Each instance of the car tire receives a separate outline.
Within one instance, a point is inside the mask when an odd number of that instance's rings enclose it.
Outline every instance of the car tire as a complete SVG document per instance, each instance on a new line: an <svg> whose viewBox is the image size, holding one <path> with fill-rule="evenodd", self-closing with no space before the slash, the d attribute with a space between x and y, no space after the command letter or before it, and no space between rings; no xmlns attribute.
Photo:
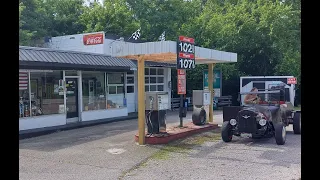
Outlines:
<svg viewBox="0 0 320 180"><path fill-rule="evenodd" d="M286 128L283 123L277 123L274 128L275 128L275 139L277 144L280 145L284 145L286 140Z"/></svg>
<svg viewBox="0 0 320 180"><path fill-rule="evenodd" d="M206 124L206 111L203 109L201 109L200 114L200 125L202 125Z"/></svg>
<svg viewBox="0 0 320 180"><path fill-rule="evenodd" d="M300 112L296 112L295 114L294 112L293 123L293 128L294 134L301 134L301 114Z"/></svg>
<svg viewBox="0 0 320 180"><path fill-rule="evenodd" d="M206 124L206 112L205 110L200 108L195 108L197 109L194 109L192 116L192 120L193 124L198 125L202 125Z"/></svg>
<svg viewBox="0 0 320 180"><path fill-rule="evenodd" d="M233 134L232 133L232 127L229 122L230 121L225 121L222 126L221 133L222 140L225 142L230 142L232 139Z"/></svg>

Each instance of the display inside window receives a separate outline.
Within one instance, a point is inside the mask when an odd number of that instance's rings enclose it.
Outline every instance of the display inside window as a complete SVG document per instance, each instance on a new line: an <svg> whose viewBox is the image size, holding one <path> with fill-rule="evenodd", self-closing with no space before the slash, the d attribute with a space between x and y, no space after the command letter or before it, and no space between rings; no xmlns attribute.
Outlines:
<svg viewBox="0 0 320 180"><path fill-rule="evenodd" d="M24 72L20 71L19 74L19 118L28 117L30 116L30 107L29 90L29 74L28 72Z"/></svg>
<svg viewBox="0 0 320 180"><path fill-rule="evenodd" d="M85 111L100 110L107 109L106 101L105 80L105 73L103 72L87 71L83 71L82 74L82 90L83 106L83 110Z"/></svg>
<svg viewBox="0 0 320 180"><path fill-rule="evenodd" d="M31 101L31 116L39 116L44 115L59 114L64 113L64 94L63 75L63 71L41 70L30 70L30 75L31 91L30 95Z"/></svg>
<svg viewBox="0 0 320 180"><path fill-rule="evenodd" d="M109 85L108 99L107 103L107 107L110 108L119 108L124 107L124 96L124 86L122 85Z"/></svg>
<svg viewBox="0 0 320 180"><path fill-rule="evenodd" d="M109 87L108 96L107 107L110 108L120 108L125 107L126 102L125 104L124 79L124 73L108 73L108 89ZM131 75L130 77L129 75L129 81L133 83L134 83L133 78ZM127 80L128 82L128 78L127 76ZM132 77L132 79L131 79L130 78L131 77Z"/></svg>

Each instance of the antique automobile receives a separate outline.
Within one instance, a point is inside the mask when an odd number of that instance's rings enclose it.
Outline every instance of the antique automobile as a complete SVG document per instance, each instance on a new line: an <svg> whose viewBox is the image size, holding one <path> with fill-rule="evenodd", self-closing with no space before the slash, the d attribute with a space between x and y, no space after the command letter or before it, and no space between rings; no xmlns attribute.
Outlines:
<svg viewBox="0 0 320 180"><path fill-rule="evenodd" d="M286 101L283 88L279 87L279 88L268 89L260 90L256 92L250 92L240 93L240 97L248 95L255 97L253 103L248 103L240 106L236 106L224 107L223 112L223 122L221 135L224 142L231 142L233 135L240 136L245 133L253 138L274 137L278 145L282 145L285 144L286 138L286 127L293 123L293 128L294 134L300 134L301 130L301 111L294 111L294 107L291 102Z"/></svg>

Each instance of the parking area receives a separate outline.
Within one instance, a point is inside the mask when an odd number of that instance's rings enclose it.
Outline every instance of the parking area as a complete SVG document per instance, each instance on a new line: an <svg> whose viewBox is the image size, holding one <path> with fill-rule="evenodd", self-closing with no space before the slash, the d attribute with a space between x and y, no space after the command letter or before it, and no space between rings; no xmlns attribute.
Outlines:
<svg viewBox="0 0 320 180"><path fill-rule="evenodd" d="M88 180L125 179L286 179L290 180L299 178L301 173L301 136L292 134L292 127L288 127L287 143L283 146L277 146L274 139L253 140L245 138L234 138L233 142L227 144L222 142L219 137L219 132L208 132L218 135L214 138L207 138L189 149L184 153L172 151L168 154L170 158L153 158L158 154L163 152L163 146L139 146L134 143L134 134L137 133L137 120L129 120L58 132L47 135L21 140L19 142L19 176L21 180L53 180L57 179L61 180L74 179ZM177 112L169 112L166 123L170 126L179 124L179 120ZM219 111L214 111L214 121L219 124L222 124L222 113ZM184 122L190 122L191 112L188 112L188 116ZM189 138L183 141L191 141Z"/></svg>
<svg viewBox="0 0 320 180"><path fill-rule="evenodd" d="M169 180L173 179L178 180L186 179L219 180L298 180L301 176L301 136L293 134L292 127L288 127L288 131L286 144L282 146L276 145L274 138L268 139L253 140L248 138L242 138L234 137L232 142L226 143L221 141L219 130L216 132L208 132L203 134L188 138L154 155L146 162L134 170L130 171L123 179L133 180L146 179L160 179ZM192 146L186 146L192 142Z"/></svg>

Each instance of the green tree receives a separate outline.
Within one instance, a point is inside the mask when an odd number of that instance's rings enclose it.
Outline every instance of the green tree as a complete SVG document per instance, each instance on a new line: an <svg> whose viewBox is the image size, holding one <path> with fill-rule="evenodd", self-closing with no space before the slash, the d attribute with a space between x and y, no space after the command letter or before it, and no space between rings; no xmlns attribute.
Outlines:
<svg viewBox="0 0 320 180"><path fill-rule="evenodd" d="M194 0L190 1L180 0L172 0L168 1L164 0L127 0L128 4L130 8L134 12L134 16L140 21L142 34L143 34L141 38L148 41L157 41L160 35L164 30L166 33L166 40L176 40L177 36L184 34L180 34L182 24L190 20L201 12L201 6L202 0Z"/></svg>
<svg viewBox="0 0 320 180"><path fill-rule="evenodd" d="M92 3L89 7L85 7L83 13L80 17L81 24L85 26L85 32L91 32L104 31L107 33L111 33L119 35L130 35L140 27L139 21L135 18L132 11L124 0L105 0L102 5L96 2Z"/></svg>
<svg viewBox="0 0 320 180"><path fill-rule="evenodd" d="M48 20L43 12L40 8L42 1L38 0L20 0L19 3L19 27L20 25L19 34L19 44L22 45L37 46L41 45L41 41L43 37L47 35L47 28L46 24Z"/></svg>
<svg viewBox="0 0 320 180"><path fill-rule="evenodd" d="M82 14L84 10L84 0L46 0L45 2L41 4L41 7L46 15L47 19L49 19L47 26L48 35L53 36L67 35L81 33L85 30L85 26L79 22L79 18Z"/></svg>
<svg viewBox="0 0 320 180"><path fill-rule="evenodd" d="M201 14L190 21L183 24L182 33L195 38L197 43L201 44L204 47L211 48L219 50L235 52L238 54L238 62L234 64L218 64L216 68L221 68L223 72L223 84L234 84L232 88L228 85L228 88L223 87L223 93L228 93L235 94L228 90L231 89L238 92L239 77L246 75L275 75L275 74L299 76L300 68L300 10L288 3L281 3L280 1L244 0L227 0L225 1L214 0L207 1ZM191 71L188 76L202 76L196 71ZM294 63L294 70L288 71L288 65ZM195 84L198 82L189 82Z"/></svg>

